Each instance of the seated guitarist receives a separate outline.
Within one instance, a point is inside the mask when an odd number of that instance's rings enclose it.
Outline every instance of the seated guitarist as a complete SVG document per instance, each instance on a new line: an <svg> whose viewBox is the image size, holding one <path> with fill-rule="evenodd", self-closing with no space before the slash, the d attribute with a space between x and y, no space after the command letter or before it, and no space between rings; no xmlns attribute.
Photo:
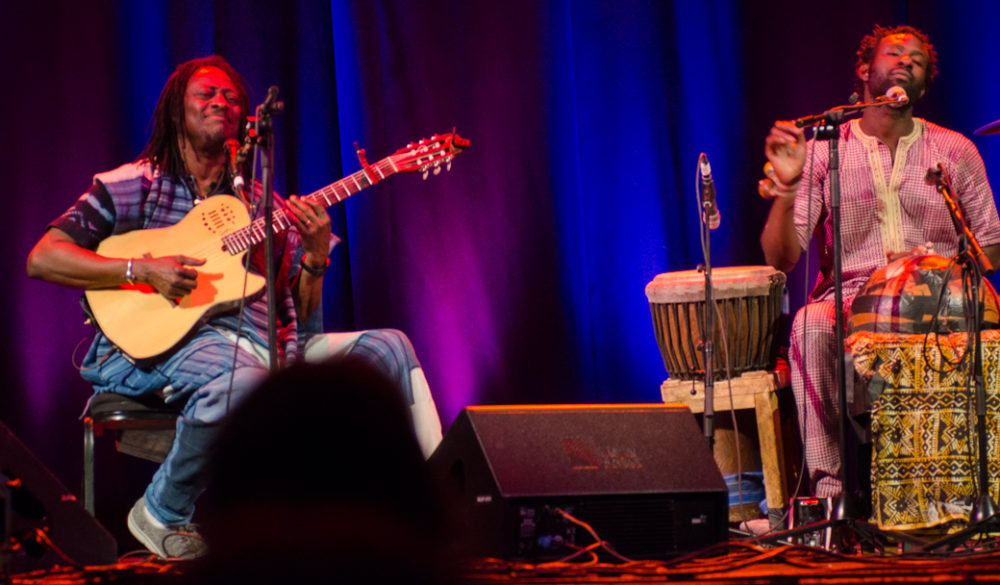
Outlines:
<svg viewBox="0 0 1000 585"><path fill-rule="evenodd" d="M151 287L169 299L179 299L195 290L198 270L206 260L193 255L106 257L95 251L105 237L137 230L174 226L201 201L212 196L233 194L224 147L226 139L243 139L250 102L241 76L219 55L181 63L169 78L155 108L152 136L136 161L96 176L92 186L62 215L52 222L27 259L27 275L72 288L97 289L135 285ZM83 363L82 374L99 391L135 396L155 394L182 407L173 447L128 515L128 528L146 548L163 558L193 558L204 555L206 546L191 523L195 501L204 489L206 453L226 415L268 374L267 303L264 294L241 309L215 314L189 335L181 346L149 363L132 361L99 331ZM397 381L411 406L421 447L428 456L441 438L440 423L422 371L407 336L396 330L378 330L322 336L310 343L308 353L300 344L301 324L320 306L323 278L333 240L329 215L318 202L294 196L277 200L295 226L276 236L275 247L279 360L285 362L348 353L365 357ZM263 245L250 250L252 272L264 273Z"/></svg>

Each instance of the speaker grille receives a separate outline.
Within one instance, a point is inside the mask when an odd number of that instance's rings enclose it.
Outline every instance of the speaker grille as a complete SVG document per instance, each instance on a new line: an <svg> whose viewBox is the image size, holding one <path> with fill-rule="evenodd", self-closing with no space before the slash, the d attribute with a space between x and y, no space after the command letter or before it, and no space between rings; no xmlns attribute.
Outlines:
<svg viewBox="0 0 1000 585"><path fill-rule="evenodd" d="M667 498L645 499L647 498L617 499L594 498L580 502L573 515L593 527L601 539L608 542L621 554L644 556L658 556L677 550L676 517L676 502ZM585 546L590 538L589 534L580 534L576 544Z"/></svg>

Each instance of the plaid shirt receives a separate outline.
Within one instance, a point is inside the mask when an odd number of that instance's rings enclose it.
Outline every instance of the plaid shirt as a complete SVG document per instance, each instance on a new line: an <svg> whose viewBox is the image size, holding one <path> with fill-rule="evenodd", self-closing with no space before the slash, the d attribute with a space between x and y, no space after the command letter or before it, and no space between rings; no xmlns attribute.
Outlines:
<svg viewBox="0 0 1000 585"><path fill-rule="evenodd" d="M1000 223L982 159L972 142L958 133L914 117L914 130L907 136L900 138L893 162L888 146L863 133L858 118L841 126L839 139L843 292L844 302L848 303L874 272L886 264L888 252L902 252L931 241L935 254L949 257L957 254L958 238L943 196L925 181L926 172L941 163L948 173L972 231L982 247L1000 243ZM800 244L805 250L811 233L815 233L819 247L820 273L811 295L813 302L833 297L833 245L830 209L829 158L828 142L817 148L817 140L808 143L805 167L805 179L799 185L795 203L794 220Z"/></svg>
<svg viewBox="0 0 1000 585"><path fill-rule="evenodd" d="M191 189L185 181L161 174L147 163L130 163L108 172L96 175L92 186L62 215L49 225L68 233L79 246L93 250L106 237L135 230L167 227L176 224L195 206ZM280 260L277 271L277 332L279 352L288 362L294 360L298 354L297 321L291 289L299 273L298 259L302 255L296 230L287 230L275 236L275 254ZM262 295L246 307L242 335L267 353L267 308L266 295ZM102 333L98 332L88 356L96 359L118 361L122 369L134 368ZM232 310L212 317L204 326L235 334L238 326L238 311ZM256 273L264 274L263 249L262 244L251 250L252 257L251 266ZM280 207L284 202L275 196L275 206Z"/></svg>

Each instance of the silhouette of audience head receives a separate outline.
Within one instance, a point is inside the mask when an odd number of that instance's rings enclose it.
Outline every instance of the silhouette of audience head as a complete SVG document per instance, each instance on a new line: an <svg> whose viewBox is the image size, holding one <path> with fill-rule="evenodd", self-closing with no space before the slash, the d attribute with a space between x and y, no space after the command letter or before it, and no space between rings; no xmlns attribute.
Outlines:
<svg viewBox="0 0 1000 585"><path fill-rule="evenodd" d="M213 451L202 528L210 553L195 574L206 582L257 583L334 581L338 583L439 583L451 581L442 552L444 535L441 507L413 433L409 410L398 387L362 359L346 357L315 364L297 364L272 375L229 416Z"/></svg>

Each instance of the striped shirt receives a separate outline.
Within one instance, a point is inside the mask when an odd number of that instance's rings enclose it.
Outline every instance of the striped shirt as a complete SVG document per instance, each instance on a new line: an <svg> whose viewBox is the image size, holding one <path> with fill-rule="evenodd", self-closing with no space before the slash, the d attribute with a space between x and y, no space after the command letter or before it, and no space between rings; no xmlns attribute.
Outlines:
<svg viewBox="0 0 1000 585"><path fill-rule="evenodd" d="M935 253L949 258L958 252L958 237L944 198L925 178L927 171L941 164L946 169L971 229L982 247L1000 243L1000 222L982 158L971 141L958 133L915 117L913 132L899 139L894 161L887 145L861 131L858 118L841 126L839 139L843 295L846 304L876 270L887 264L887 253L901 252L931 242ZM832 219L830 214L829 145L812 140L808 145L803 180L798 187L794 211L794 221L800 245L805 250L811 234L816 234L821 272L810 296L813 302L833 297L833 252Z"/></svg>
<svg viewBox="0 0 1000 585"><path fill-rule="evenodd" d="M49 225L67 233L79 246L94 250L101 241L109 236L134 230L167 227L176 224L194 207L193 191L187 182L162 174L147 163L130 163L108 172L96 175L92 186L63 214ZM298 276L301 251L297 232L293 228L275 236L275 255L277 259L277 334L279 353L285 361L293 361L298 354L297 319L291 291ZM245 307L241 336L267 355L267 302L264 294ZM127 360L99 330L87 360L101 360L103 369L114 370L107 361ZM214 316L202 327L210 327L233 339L238 326L238 311L234 309ZM263 244L251 250L251 270L261 274L265 272ZM284 202L275 196L275 206L280 207ZM221 189L212 195L225 193ZM84 363L85 368L94 364Z"/></svg>

